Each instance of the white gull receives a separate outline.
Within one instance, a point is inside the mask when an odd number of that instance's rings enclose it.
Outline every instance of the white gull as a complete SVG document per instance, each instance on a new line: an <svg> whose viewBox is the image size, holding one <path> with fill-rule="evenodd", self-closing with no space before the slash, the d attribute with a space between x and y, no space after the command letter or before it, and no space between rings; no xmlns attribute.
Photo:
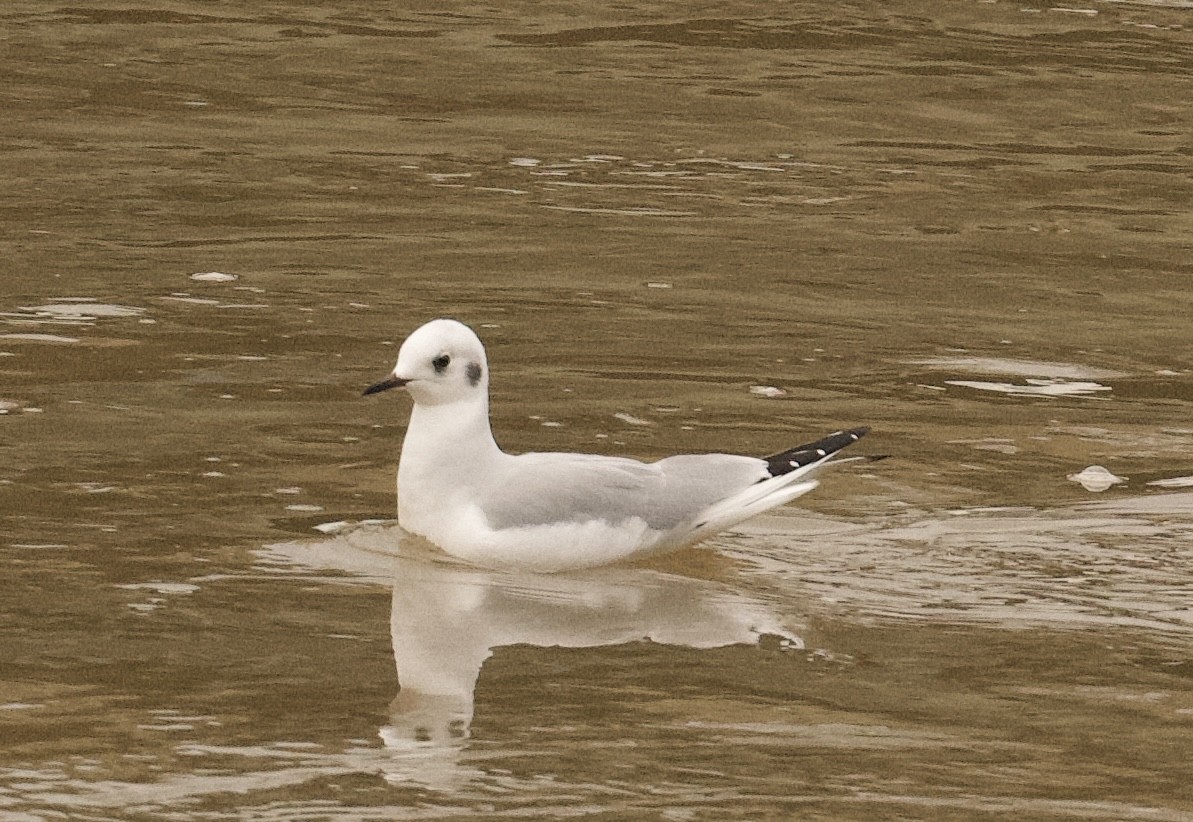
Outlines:
<svg viewBox="0 0 1193 822"><path fill-rule="evenodd" d="M683 548L811 491L819 483L810 477L839 451L864 436L868 428L851 429L762 458L724 454L679 455L648 463L626 458L570 453L507 454L498 447L491 432L488 403L489 371L484 347L472 329L452 319L436 319L415 330L402 345L392 375L364 390L366 395L403 386L415 401L401 451L397 478L398 518L401 528L424 538L454 556L482 566L552 572L599 566Z"/></svg>

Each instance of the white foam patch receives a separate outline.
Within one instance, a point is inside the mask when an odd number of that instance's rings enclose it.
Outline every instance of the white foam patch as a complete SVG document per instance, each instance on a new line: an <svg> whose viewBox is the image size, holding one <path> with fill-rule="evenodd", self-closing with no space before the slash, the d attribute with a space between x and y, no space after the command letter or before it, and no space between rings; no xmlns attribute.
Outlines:
<svg viewBox="0 0 1193 822"><path fill-rule="evenodd" d="M640 426L649 426L653 424L648 420L636 416L626 412L618 412L612 415L616 419L629 425Z"/></svg>
<svg viewBox="0 0 1193 822"><path fill-rule="evenodd" d="M1193 487L1193 476L1180 476L1152 481L1147 483L1150 486L1166 488L1172 488Z"/></svg>
<svg viewBox="0 0 1193 822"><path fill-rule="evenodd" d="M1129 376L1122 372L1070 363L1013 359L1005 358L957 356L953 357L939 357L908 360L907 364L924 366L936 370L964 371L981 374L1006 375L1057 380L1088 380L1109 379Z"/></svg>
<svg viewBox="0 0 1193 822"><path fill-rule="evenodd" d="M144 313L145 308L112 304L72 302L73 303L57 303L27 307L21 307L20 310L42 316L57 318L110 318L139 316Z"/></svg>
<svg viewBox="0 0 1193 822"><path fill-rule="evenodd" d="M199 590L199 586L187 583L151 582L139 583L120 584L115 587L126 590L146 590L165 595L189 594Z"/></svg>
<svg viewBox="0 0 1193 822"><path fill-rule="evenodd" d="M1024 384L980 381L954 380L945 381L947 385L969 388L976 390L1019 396L1081 396L1110 391L1111 387L1090 381L1071 382L1064 380L1042 379L1027 379Z"/></svg>
<svg viewBox="0 0 1193 822"><path fill-rule="evenodd" d="M761 385L752 385L749 390L750 394L767 398L777 398L785 396L788 393L783 389L775 386Z"/></svg>
<svg viewBox="0 0 1193 822"><path fill-rule="evenodd" d="M0 339L13 341L54 344L75 344L80 342L79 338L68 337L59 335L32 333L8 333L6 334L0 334Z"/></svg>
<svg viewBox="0 0 1193 822"><path fill-rule="evenodd" d="M1103 492L1117 484L1125 483L1128 478L1117 476L1101 465L1092 465L1080 472L1068 475L1067 479L1081 485L1087 490L1093 492Z"/></svg>

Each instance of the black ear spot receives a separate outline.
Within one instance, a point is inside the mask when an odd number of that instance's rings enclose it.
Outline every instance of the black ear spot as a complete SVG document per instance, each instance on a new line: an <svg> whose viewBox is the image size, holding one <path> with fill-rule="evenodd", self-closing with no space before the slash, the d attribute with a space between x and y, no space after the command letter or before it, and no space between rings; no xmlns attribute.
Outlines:
<svg viewBox="0 0 1193 822"><path fill-rule="evenodd" d="M483 374L482 368L478 363L470 362L466 368L466 375L471 385L474 386L478 385Z"/></svg>
<svg viewBox="0 0 1193 822"><path fill-rule="evenodd" d="M450 362L450 356L446 354L441 354L432 360L432 364L437 374L442 374L448 366Z"/></svg>

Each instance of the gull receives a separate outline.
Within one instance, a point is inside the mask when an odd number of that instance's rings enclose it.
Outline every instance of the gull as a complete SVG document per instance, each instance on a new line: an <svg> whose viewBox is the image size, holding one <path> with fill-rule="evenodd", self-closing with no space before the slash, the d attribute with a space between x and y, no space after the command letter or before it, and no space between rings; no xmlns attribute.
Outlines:
<svg viewBox="0 0 1193 822"><path fill-rule="evenodd" d="M422 537L449 554L479 566L550 573L595 567L640 558L689 546L814 489L819 484L811 475L869 430L862 427L839 431L813 442L761 458L726 454L678 455L648 463L628 458L576 453L504 453L494 440L489 420L489 372L485 348L473 330L458 321L440 318L418 327L402 344L393 373L364 390L364 396L404 387L414 402L400 454L397 478L398 524L405 531Z"/></svg>

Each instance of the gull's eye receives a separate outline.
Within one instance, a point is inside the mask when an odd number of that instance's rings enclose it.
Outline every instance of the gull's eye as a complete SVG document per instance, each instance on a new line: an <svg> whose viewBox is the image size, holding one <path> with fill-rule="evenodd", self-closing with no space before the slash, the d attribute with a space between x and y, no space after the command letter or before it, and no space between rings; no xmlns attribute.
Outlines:
<svg viewBox="0 0 1193 822"><path fill-rule="evenodd" d="M448 366L450 362L450 356L446 354L442 354L432 360L432 364L436 372L437 373L442 374Z"/></svg>

